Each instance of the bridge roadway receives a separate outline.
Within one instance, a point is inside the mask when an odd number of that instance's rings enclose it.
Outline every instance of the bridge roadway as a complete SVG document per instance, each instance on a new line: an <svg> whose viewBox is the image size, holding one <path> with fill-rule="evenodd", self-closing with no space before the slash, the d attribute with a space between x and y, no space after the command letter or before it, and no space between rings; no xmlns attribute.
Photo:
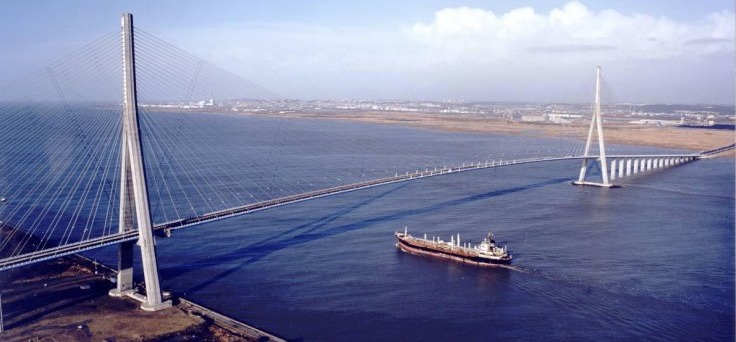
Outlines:
<svg viewBox="0 0 736 342"><path fill-rule="evenodd" d="M209 213L194 217L177 220L156 225L152 228L157 235L169 236L171 231L205 223L303 201L389 184L437 176L490 168L534 163L582 159L595 159L599 156L565 156L563 157L545 157L510 160L489 161L466 164L461 166L430 170L418 171L413 173L397 174L395 176L323 189L315 191L273 199ZM133 230L125 233L117 233L42 250L6 258L0 260L0 271L6 270L42 261L129 241L138 240L138 230ZM720 148L693 154L649 155L607 155L608 159L621 158L668 158L691 157L696 159L705 158L734 149L734 144Z"/></svg>
<svg viewBox="0 0 736 342"><path fill-rule="evenodd" d="M736 149L736 143L734 144L733 144L701 152L700 155L701 158L708 158L716 156L722 153L730 151Z"/></svg>

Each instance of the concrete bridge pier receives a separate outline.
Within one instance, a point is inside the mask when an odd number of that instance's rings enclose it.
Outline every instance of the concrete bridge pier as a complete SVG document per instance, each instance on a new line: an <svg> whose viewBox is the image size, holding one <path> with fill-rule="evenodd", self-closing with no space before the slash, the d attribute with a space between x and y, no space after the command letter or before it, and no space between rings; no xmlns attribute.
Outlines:
<svg viewBox="0 0 736 342"><path fill-rule="evenodd" d="M633 174L638 174L640 170L640 161L639 159L635 159L634 161Z"/></svg>
<svg viewBox="0 0 736 342"><path fill-rule="evenodd" d="M611 179L620 179L629 176L675 166L682 164L691 162L699 158L696 156L637 156L612 156L611 158L609 177Z"/></svg>
<svg viewBox="0 0 736 342"><path fill-rule="evenodd" d="M616 168L616 161L614 158L612 161L611 159L610 170L610 175L609 180L615 180L616 178L617 171Z"/></svg>

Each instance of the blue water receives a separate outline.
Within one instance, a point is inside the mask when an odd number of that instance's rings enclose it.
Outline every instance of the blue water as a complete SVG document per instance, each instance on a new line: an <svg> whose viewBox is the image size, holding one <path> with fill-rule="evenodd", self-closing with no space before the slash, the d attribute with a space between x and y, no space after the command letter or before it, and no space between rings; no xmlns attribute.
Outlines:
<svg viewBox="0 0 736 342"><path fill-rule="evenodd" d="M701 161L624 180L623 189L600 189L568 185L578 172L579 161L541 163L467 172L378 187L281 207L174 232L171 238L158 240L158 257L163 287L209 307L289 339L312 341L353 341L622 340L734 340L734 159L725 158ZM188 168L171 167L149 178L154 218L158 222L170 218L172 206L186 211L181 196L195 193L187 189L162 195L160 183L183 175L202 182L214 174L213 188L236 188L268 199L269 192L307 190L438 165L513 156L531 156L544 150L560 152L571 141L528 137L441 132L403 127L314 120L290 120L186 115L196 130L180 132L175 114L147 119L168 123L176 148L167 158L177 159L190 152ZM477 243L491 229L498 241L507 242L514 257L512 268L484 268L401 253L394 245L393 232L407 227L414 235L439 235L445 239L458 232L463 240ZM230 205L241 198L223 190L220 205L209 196L193 199L196 209ZM211 164L211 160L225 161L208 175L195 170ZM113 250L107 249L93 255L112 263ZM637 147L611 146L623 151ZM238 157L224 158L223 150ZM411 159L400 151L412 151Z"/></svg>
<svg viewBox="0 0 736 342"><path fill-rule="evenodd" d="M300 203L176 232L173 238L160 241L158 249L163 286L197 302L287 338L307 341L446 340L483 341L495 339L514 340L734 340L734 160L727 158L698 162L627 180L623 189L602 189L572 186L567 183L576 175L580 162L560 162L493 169L391 185ZM406 226L415 234L448 236L459 232L463 240L477 242L492 228L498 240L507 241L514 256L513 268L484 268L405 254L395 248L392 233ZM460 139L471 145L473 140L489 139L478 135L426 131L401 128L437 140Z"/></svg>

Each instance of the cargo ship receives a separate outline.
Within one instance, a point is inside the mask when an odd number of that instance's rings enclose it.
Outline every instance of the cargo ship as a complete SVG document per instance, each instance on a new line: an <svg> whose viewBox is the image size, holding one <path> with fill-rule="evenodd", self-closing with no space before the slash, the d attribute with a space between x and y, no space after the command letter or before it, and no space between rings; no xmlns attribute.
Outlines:
<svg viewBox="0 0 736 342"><path fill-rule="evenodd" d="M427 255L455 260L481 266L489 266L503 264L509 264L513 257L508 253L507 245L501 246L497 245L493 237L493 233L489 232L486 238L478 245L473 246L469 243L461 244L459 232L456 236L451 236L451 241L444 241L434 236L430 241L425 234L423 239L409 235L406 226L403 232L395 232L395 236L397 240L396 246L403 251L413 254L420 255Z"/></svg>

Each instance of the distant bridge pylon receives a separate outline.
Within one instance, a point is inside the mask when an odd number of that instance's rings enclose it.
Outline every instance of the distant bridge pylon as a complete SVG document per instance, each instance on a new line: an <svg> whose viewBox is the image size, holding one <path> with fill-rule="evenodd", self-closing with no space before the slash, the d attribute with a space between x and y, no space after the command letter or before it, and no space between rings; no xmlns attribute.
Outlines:
<svg viewBox="0 0 736 342"><path fill-rule="evenodd" d="M596 84L594 108L586 143L578 180L572 183L578 185L582 185L602 187L615 187L609 181L607 169L607 164L605 150L605 144L603 135L600 105L600 88L601 66L596 67ZM602 181L599 183L586 181L587 172L591 162L590 150L594 131L596 134L599 147L599 156L596 158L600 168ZM595 158L592 162L596 162Z"/></svg>
<svg viewBox="0 0 736 342"><path fill-rule="evenodd" d="M602 124L600 96L601 66L597 66L596 71L596 83L595 98L592 117L585 147L578 179L571 184L578 185L611 188L620 186L612 183L612 181L618 179L657 169L674 166L689 162L733 148L728 146L694 155L628 155L606 156L605 143ZM595 182L586 180L589 168L595 164L596 162L601 174L601 182ZM594 132L597 138L599 151L598 155L590 155ZM607 162L611 159L610 164Z"/></svg>
<svg viewBox="0 0 736 342"><path fill-rule="evenodd" d="M137 89L145 94L146 77L141 77L140 88L136 87L134 45L132 15L125 13L122 17L122 27L124 52L123 69L125 75L123 92L124 104L121 147L116 139L110 139L111 143L104 146L106 151L120 148L121 153L120 192L110 191L110 205L100 205L114 211L115 195L120 195L119 227L116 232L112 223L102 235L88 235L77 241L70 240L66 232L55 246L45 246L52 238L56 225L52 225L44 243L27 252L21 248L5 257L0 257L0 271L116 244L119 248L117 288L111 291L111 295L126 295L140 300L144 310L156 310L167 307L170 303L162 301L158 273L154 235L169 236L172 231L232 217L315 199L383 185L495 168L565 161L583 160L577 184L611 187L614 180L731 151L736 147L732 145L698 153L674 153L665 155L631 154L605 154L600 107L600 67L597 71L596 102L584 154L575 149L562 155L541 155L520 159L512 158L478 160L468 163L445 165L441 167L414 169L363 179L346 181L342 184L329 184L306 188L298 188L292 193L282 193L255 201L227 203L221 207L205 207L200 211L192 210L193 215L179 215L168 218L162 223L152 224L147 190L156 188L147 186L145 165L141 150L141 130L138 120ZM134 292L132 265L136 242L141 248L146 289L146 296ZM29 198L28 216L34 214L33 209L37 202L55 202L41 199L47 193L44 189L32 193L37 194ZM66 192L64 186L68 178L62 182L49 181L58 197L72 198L73 193ZM109 60L119 67L119 37L115 34L109 41L114 53ZM601 171L602 182L585 181L589 166L597 166ZM141 76L145 76L146 54L139 54ZM109 126L115 129L105 130L105 136L119 137L119 126ZM598 138L599 152L591 150L594 130ZM27 235L46 234L46 231L31 229ZM165 152L160 146L148 155L155 158L155 153ZM140 38L138 46L145 46L145 32ZM19 176L23 183L35 181L24 176ZM115 118L120 118L116 101L114 108ZM152 183L156 182L155 172L148 175ZM24 220L19 220L18 231L24 227ZM88 140L83 133L79 135L86 145ZM198 74L203 63L197 61L197 70ZM112 215L104 222L115 222ZM112 77L116 85L119 73ZM273 171L283 166L275 164ZM145 147L151 148L148 142L144 140ZM164 51L155 47L154 53ZM115 97L120 96L116 86ZM111 181L117 185L117 176ZM145 106L140 106L141 111L145 113ZM183 190L180 194L188 200ZM180 169L194 168L188 165ZM84 207L80 203L78 213ZM95 220L89 220L91 228ZM76 168L69 168L77 174ZM161 65L154 63L156 69ZM29 237L25 242L31 244ZM33 170L40 167L27 168Z"/></svg>

